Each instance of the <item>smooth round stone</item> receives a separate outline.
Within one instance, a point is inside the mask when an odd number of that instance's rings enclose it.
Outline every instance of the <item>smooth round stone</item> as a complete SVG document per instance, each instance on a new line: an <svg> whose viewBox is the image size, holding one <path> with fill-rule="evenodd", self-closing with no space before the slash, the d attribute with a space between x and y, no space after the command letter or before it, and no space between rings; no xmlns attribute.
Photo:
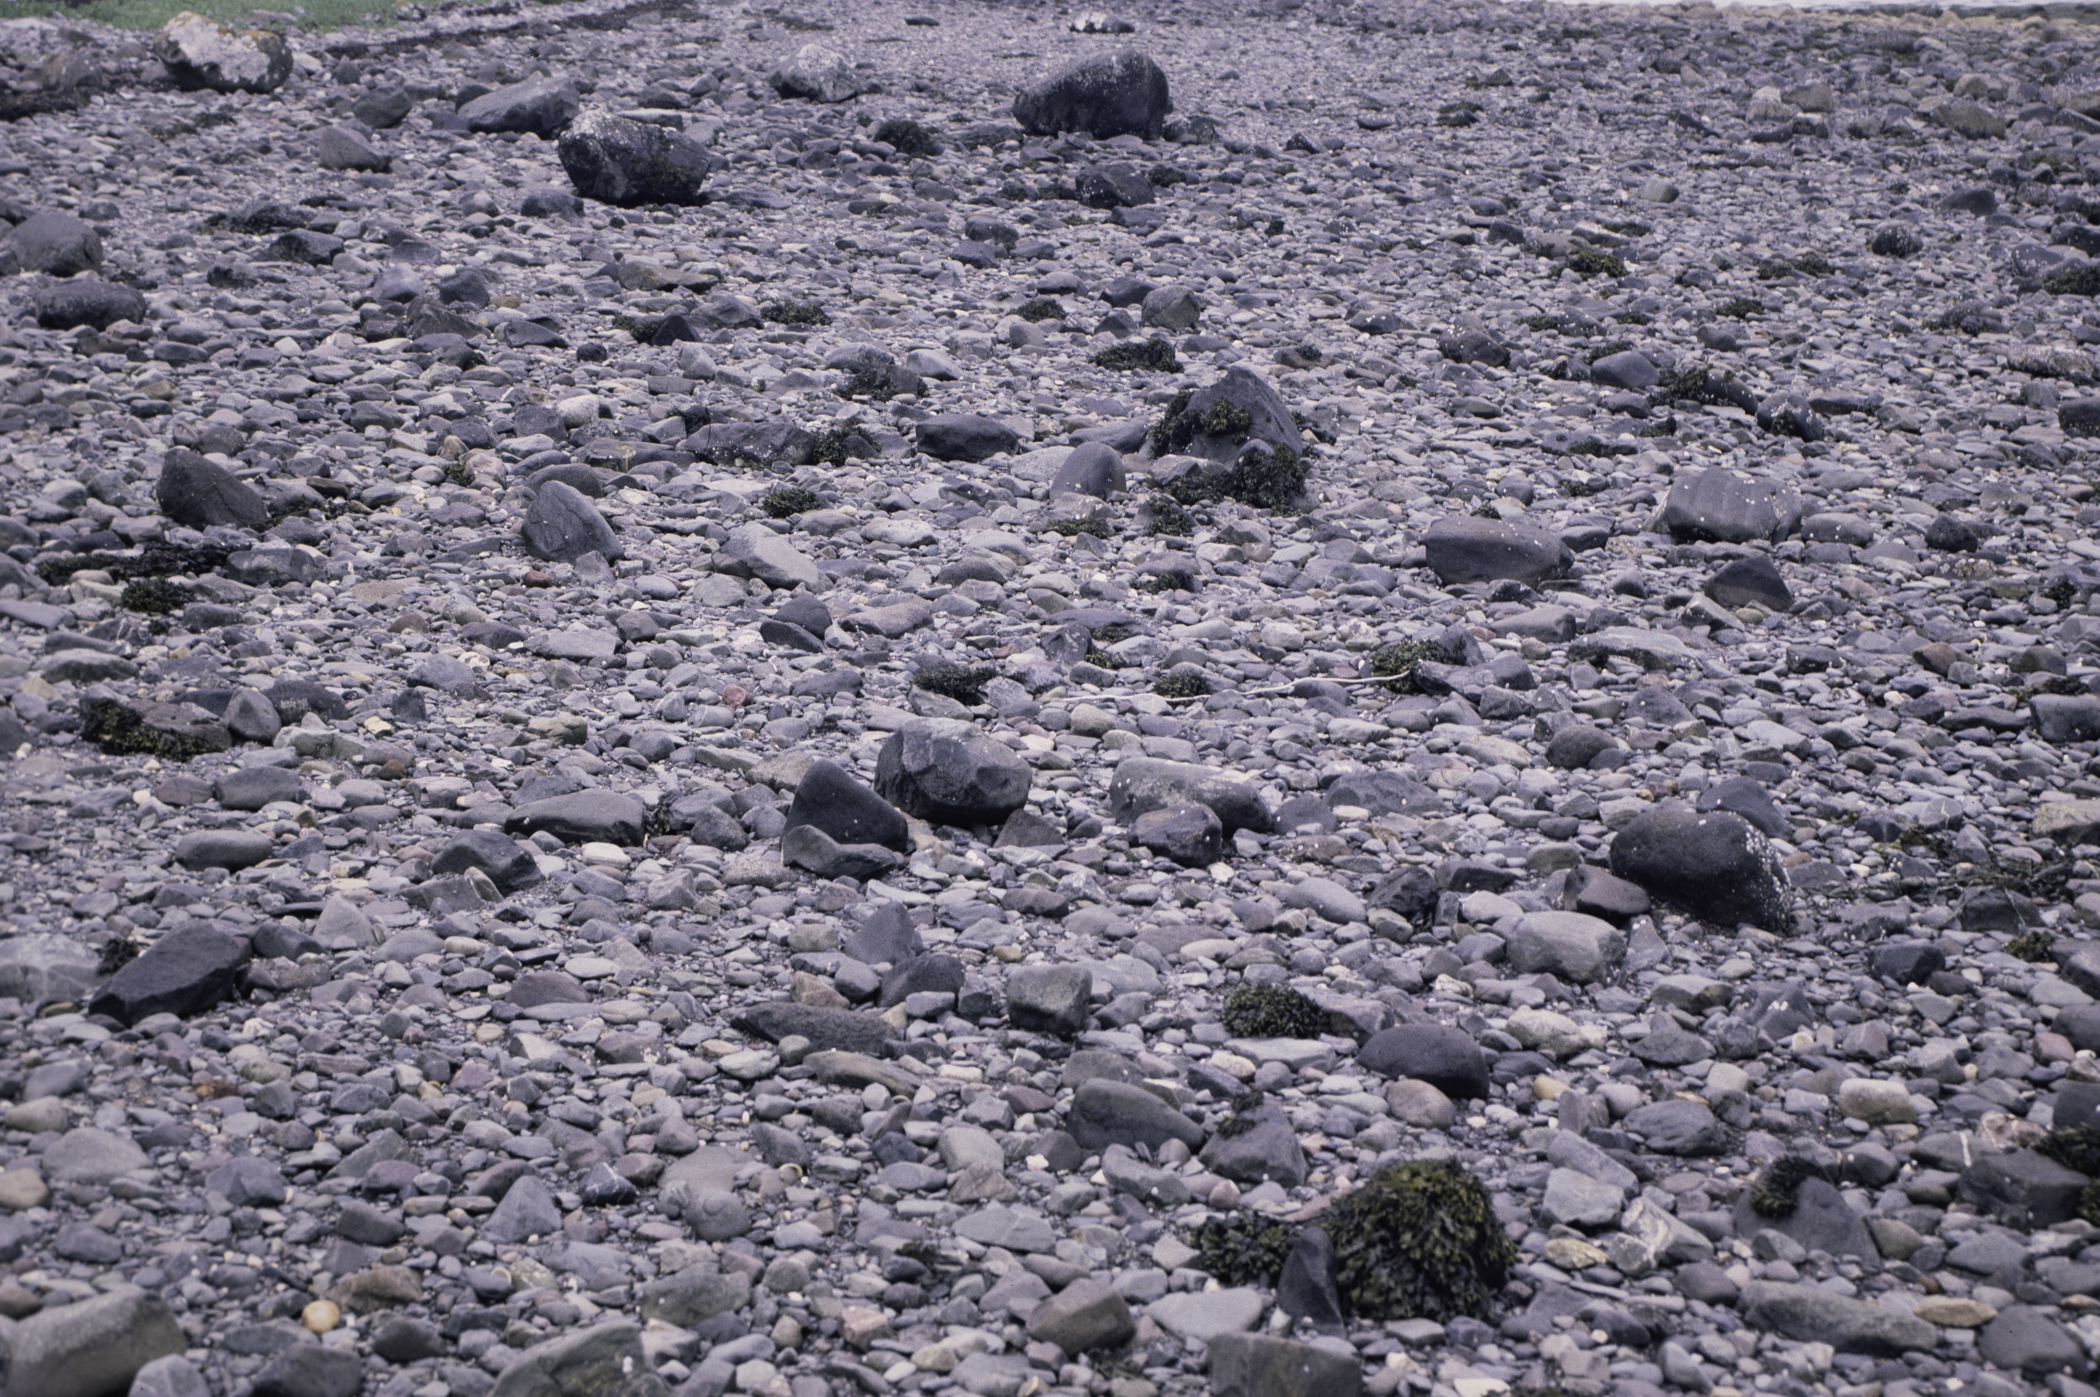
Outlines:
<svg viewBox="0 0 2100 1397"><path fill-rule="evenodd" d="M614 977L618 972L619 966L608 958L587 955L573 957L564 963L564 969L578 980L584 981Z"/></svg>
<svg viewBox="0 0 2100 1397"><path fill-rule="evenodd" d="M632 864L629 856L615 844L599 841L589 841L579 847L579 855L586 864L609 867L624 868Z"/></svg>

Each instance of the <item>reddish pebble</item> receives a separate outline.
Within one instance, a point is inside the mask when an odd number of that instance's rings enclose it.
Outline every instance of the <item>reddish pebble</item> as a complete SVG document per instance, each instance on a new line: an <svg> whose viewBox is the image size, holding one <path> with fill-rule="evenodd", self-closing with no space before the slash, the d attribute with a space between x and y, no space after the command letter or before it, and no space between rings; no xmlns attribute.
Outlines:
<svg viewBox="0 0 2100 1397"><path fill-rule="evenodd" d="M732 684L727 686L722 690L721 697L723 704L730 707L736 707L741 705L749 699L749 691L738 685Z"/></svg>
<svg viewBox="0 0 2100 1397"><path fill-rule="evenodd" d="M531 570L526 573L522 581L525 586L543 588L552 586L554 580L551 575L538 570Z"/></svg>
<svg viewBox="0 0 2100 1397"><path fill-rule="evenodd" d="M2037 1057L2046 1062L2069 1062L2074 1059L2076 1050L2068 1037L2060 1033L2045 1030L2037 1032L2035 1040Z"/></svg>

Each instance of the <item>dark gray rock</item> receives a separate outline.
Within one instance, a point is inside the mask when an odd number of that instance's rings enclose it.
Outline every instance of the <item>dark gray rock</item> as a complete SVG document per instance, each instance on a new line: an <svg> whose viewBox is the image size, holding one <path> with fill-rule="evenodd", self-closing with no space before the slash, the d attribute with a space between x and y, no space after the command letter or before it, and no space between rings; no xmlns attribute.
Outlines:
<svg viewBox="0 0 2100 1397"><path fill-rule="evenodd" d="M222 1196L235 1207L258 1206L275 1207L285 1202L289 1195L289 1184L275 1165L266 1160L250 1156L237 1156L211 1172L206 1179L206 1189Z"/></svg>
<svg viewBox="0 0 2100 1397"><path fill-rule="evenodd" d="M546 831L569 843L600 841L631 847L642 843L647 833L648 811L638 798L596 788L532 801L515 808L505 821L504 829L511 834L530 834Z"/></svg>
<svg viewBox="0 0 2100 1397"><path fill-rule="evenodd" d="M1794 605L1793 595L1774 563L1761 553L1729 560L1705 584L1705 593L1723 606L1733 608L1754 605L1776 612L1786 612Z"/></svg>
<svg viewBox="0 0 2100 1397"><path fill-rule="evenodd" d="M253 1397L353 1397L363 1389L363 1364L355 1349L311 1343L296 1343L274 1355L253 1378Z"/></svg>
<svg viewBox="0 0 2100 1397"><path fill-rule="evenodd" d="M1083 169L1074 181L1079 203L1099 210L1152 204L1156 197L1151 182L1141 170L1126 162L1110 162Z"/></svg>
<svg viewBox="0 0 2100 1397"><path fill-rule="evenodd" d="M1976 528L1954 514L1942 512L1933 517L1926 529L1925 542L1929 549L1939 552L1973 552L1978 548L1980 541Z"/></svg>
<svg viewBox="0 0 2100 1397"><path fill-rule="evenodd" d="M1122 455L1109 445L1099 442L1087 442L1073 449L1059 469L1050 486L1051 496L1074 493L1107 500L1125 490L1125 470Z"/></svg>
<svg viewBox="0 0 2100 1397"><path fill-rule="evenodd" d="M1946 957L1938 946L1922 941L1904 941L1883 944L1872 948L1868 954L1868 965L1875 976L1890 978L1903 985L1923 984L1937 972L1946 968Z"/></svg>
<svg viewBox="0 0 2100 1397"><path fill-rule="evenodd" d="M905 815L878 795L875 790L829 759L819 759L811 763L798 787L786 817L783 835L801 826L814 826L839 844L874 844L905 853L910 849L909 825Z"/></svg>
<svg viewBox="0 0 2100 1397"><path fill-rule="evenodd" d="M1338 1260L1332 1242L1322 1227L1314 1224L1299 1229L1276 1280L1277 1307L1292 1318L1308 1320L1321 1330L1339 1330L1345 1322L1338 1290Z"/></svg>
<svg viewBox="0 0 2100 1397"><path fill-rule="evenodd" d="M937 719L913 719L887 738L877 757L876 792L904 813L926 820L955 825L996 825L1026 803L1032 780L1032 769L1009 747L983 735L967 723Z"/></svg>
<svg viewBox="0 0 2100 1397"><path fill-rule="evenodd" d="M1737 1200L1733 1217L1736 1235L1750 1240L1763 1230L1772 1230L1794 1240L1809 1251L1824 1251L1831 1255L1876 1258L1880 1254L1863 1220L1853 1212L1837 1188L1821 1177L1809 1177L1795 1190L1796 1210L1786 1218L1767 1218L1753 1210L1747 1189Z"/></svg>
<svg viewBox="0 0 2100 1397"><path fill-rule="evenodd" d="M1007 973L1006 998L1009 1021L1018 1029L1071 1037L1087 1027L1093 975L1081 965L1021 965Z"/></svg>
<svg viewBox="0 0 2100 1397"><path fill-rule="evenodd" d="M152 1361L183 1353L189 1344L165 1301L158 1295L124 1283L104 1293L69 1304L50 1306L18 1322L12 1333L7 1392L44 1397L101 1397L126 1391L140 1370Z"/></svg>
<svg viewBox="0 0 2100 1397"><path fill-rule="evenodd" d="M487 1397L667 1397L668 1390L663 1380L650 1365L641 1344L641 1326L628 1318L604 1319L593 1326L545 1340L524 1350L500 1375ZM737 1276L748 1296L749 1280ZM683 1325L692 1319L666 1321Z"/></svg>
<svg viewBox="0 0 2100 1397"><path fill-rule="evenodd" d="M56 277L70 277L79 273L97 271L102 267L104 254L101 239L92 226L70 214L47 212L33 215L15 226L5 239L5 248L12 252L22 271L46 273Z"/></svg>
<svg viewBox="0 0 2100 1397"><path fill-rule="evenodd" d="M1449 515L1434 522L1423 539L1429 566L1444 585L1515 579L1530 587L1567 573L1574 561L1572 550L1557 536L1531 526L1465 515Z"/></svg>
<svg viewBox="0 0 2100 1397"><path fill-rule="evenodd" d="M819 1050L835 1050L875 1055L884 1052L884 1044L899 1034L877 1014L829 1007L775 1001L746 1007L731 1017L732 1026L775 1043L791 1035L806 1038Z"/></svg>
<svg viewBox="0 0 2100 1397"><path fill-rule="evenodd" d="M1116 53L1098 55L1071 62L1023 90L1013 101L1013 116L1027 134L1043 136L1081 130L1101 140L1128 134L1156 140L1163 132L1167 116L1174 110L1165 74L1147 55L1128 49Z"/></svg>
<svg viewBox="0 0 2100 1397"><path fill-rule="evenodd" d="M1554 735L1547 747L1546 756L1550 765L1567 770L1587 769L1600 753L1618 750L1618 743L1610 734L1595 726L1579 723L1570 725Z"/></svg>
<svg viewBox="0 0 2100 1397"><path fill-rule="evenodd" d="M1746 543L1755 540L1781 541L1798 527L1802 511L1799 496L1769 480L1749 480L1717 466L1682 477L1671 487L1662 515L1663 528L1680 542L1703 541Z"/></svg>
<svg viewBox="0 0 2100 1397"><path fill-rule="evenodd" d="M1490 1094L1491 1082L1487 1063L1474 1037L1458 1027L1433 1023L1398 1024L1375 1033L1357 1050L1358 1064L1383 1076L1425 1081L1455 1100L1471 1098L1486 1099Z"/></svg>
<svg viewBox="0 0 2100 1397"><path fill-rule="evenodd" d="M1619 831L1610 851L1610 871L1645 888L1651 895L1673 903L1701 919L1730 927L1745 923L1783 932L1790 928L1789 898L1779 858L1762 833L1739 815L1718 811L1702 815L1679 806L1662 806L1639 815Z"/></svg>
<svg viewBox="0 0 2100 1397"><path fill-rule="evenodd" d="M745 468L808 464L812 458L816 439L806 428L786 418L773 418L758 422L711 423L684 440L681 448L692 451L698 458L719 465Z"/></svg>
<svg viewBox="0 0 2100 1397"><path fill-rule="evenodd" d="M473 869L482 871L503 894L514 893L536 885L544 878L532 850L497 830L476 828L457 836L446 845L432 862L432 872L442 875L461 874Z"/></svg>
<svg viewBox="0 0 2100 1397"><path fill-rule="evenodd" d="M784 864L802 869L821 879L851 878L864 881L903 868L908 861L906 855L880 843L840 843L814 824L802 824L784 830L780 842L781 859Z"/></svg>
<svg viewBox="0 0 2100 1397"><path fill-rule="evenodd" d="M1977 1152L1957 1186L1960 1197L2009 1225L2025 1229L2037 1229L2070 1219L2078 1214L2078 1198L2092 1180L2031 1150L2023 1149L2001 1152Z"/></svg>
<svg viewBox="0 0 2100 1397"><path fill-rule="evenodd" d="M1644 1142L1654 1153L1678 1156L1704 1156L1722 1153L1728 1146L1727 1132L1709 1108L1700 1102L1683 1099L1669 1099L1637 1107L1620 1121L1620 1129Z"/></svg>
<svg viewBox="0 0 2100 1397"><path fill-rule="evenodd" d="M185 1017L202 1012L234 995L240 970L250 958L247 943L207 924L194 924L165 936L117 972L93 997L89 1012L105 1015L129 1026L153 1014L170 1013Z"/></svg>
<svg viewBox="0 0 2100 1397"><path fill-rule="evenodd" d="M696 205L704 201L703 189L712 159L704 148L657 125L593 110L576 118L560 134L556 152L576 192L584 198L624 207L642 204Z"/></svg>
<svg viewBox="0 0 2100 1397"><path fill-rule="evenodd" d="M2086 1352L2077 1338L2042 1311L2029 1304L2008 1305L1977 1334L1977 1350L1986 1361L1999 1368L2038 1381L2054 1373L2065 1372L2082 1381L2089 1372Z"/></svg>
<svg viewBox="0 0 2100 1397"><path fill-rule="evenodd" d="M917 423L916 440L919 450L937 460L983 461L993 456L1015 450L1020 444L1020 434L998 419L972 414L948 413L929 418Z"/></svg>
<svg viewBox="0 0 2100 1397"><path fill-rule="evenodd" d="M1660 374L1654 363L1637 350L1626 350L1599 358L1589 366L1591 382L1601 387L1643 392L1655 387L1660 381Z"/></svg>
<svg viewBox="0 0 2100 1397"><path fill-rule="evenodd" d="M1207 1345L1208 1369L1213 1397L1358 1397L1363 1389L1363 1364L1353 1355L1346 1355L1307 1343L1263 1333L1229 1332L1213 1335Z"/></svg>
<svg viewBox="0 0 2100 1397"><path fill-rule="evenodd" d="M1279 1104L1265 1099L1250 1108L1238 1110L1205 1144L1199 1157L1204 1166L1221 1177L1250 1187L1271 1179L1290 1189L1303 1183L1309 1169L1295 1130Z"/></svg>
<svg viewBox="0 0 2100 1397"><path fill-rule="evenodd" d="M821 43L811 43L801 47L794 56L771 73L768 81L781 96L834 104L850 100L866 89L851 60L837 49Z"/></svg>
<svg viewBox="0 0 2100 1397"><path fill-rule="evenodd" d="M884 1008L900 1003L914 993L960 993L967 978L963 963L954 956L936 953L921 955L897 962L882 978L877 1004Z"/></svg>
<svg viewBox="0 0 2100 1397"><path fill-rule="evenodd" d="M194 451L177 447L166 452L155 491L158 506L171 522L200 530L220 526L259 527L268 520L269 510L261 495L230 472Z"/></svg>
<svg viewBox="0 0 2100 1397"><path fill-rule="evenodd" d="M1305 453L1305 441L1288 405L1272 384L1244 364L1232 364L1220 379L1192 393L1179 416L1168 424L1169 445L1175 451L1223 465L1237 462L1249 444L1258 442L1302 457ZM1223 430L1211 430L1212 424L1228 418L1236 422L1244 416L1246 425ZM1151 294L1172 293L1175 288L1165 286Z"/></svg>
<svg viewBox="0 0 2100 1397"><path fill-rule="evenodd" d="M2030 700L2030 709L2038 736L2049 742L2086 742L2100 739L2100 696L2085 695L2036 694Z"/></svg>
<svg viewBox="0 0 2100 1397"><path fill-rule="evenodd" d="M924 952L924 944L917 927L907 909L901 903L885 902L876 905L845 940L843 948L846 954L867 964L895 963Z"/></svg>
<svg viewBox="0 0 2100 1397"><path fill-rule="evenodd" d="M1217 815L1227 835L1244 828L1263 834L1275 831L1274 816L1253 784L1207 766L1143 757L1127 757L1117 765L1109 789L1109 815L1127 825L1146 812L1190 802L1206 805Z"/></svg>
<svg viewBox="0 0 2100 1397"><path fill-rule="evenodd" d="M364 136L343 127L331 126L322 129L315 139L315 162L323 169L339 171L370 172L386 172L392 168L392 157L378 150Z"/></svg>
<svg viewBox="0 0 2100 1397"><path fill-rule="evenodd" d="M1066 1354L1075 1355L1095 1349L1122 1346L1135 1334L1136 1327L1126 1299L1105 1279L1086 1277L1072 1283L1056 1295L1044 1300L1029 1316L1026 1333L1033 1342L1054 1344Z"/></svg>
<svg viewBox="0 0 2100 1397"><path fill-rule="evenodd" d="M565 79L543 75L478 96L457 109L469 132L482 133L516 132L553 139L581 113L581 98L572 83Z"/></svg>
<svg viewBox="0 0 2100 1397"><path fill-rule="evenodd" d="M1131 825L1132 838L1153 852L1188 866L1206 866L1221 860L1224 846L1224 828L1216 813L1207 806L1192 801L1143 812Z"/></svg>
<svg viewBox="0 0 2100 1397"><path fill-rule="evenodd" d="M494 1210L479 1227L479 1235L499 1244L523 1243L533 1236L553 1236L561 1231L563 1214L552 1193L536 1174L526 1173L510 1185Z"/></svg>
<svg viewBox="0 0 2100 1397"><path fill-rule="evenodd" d="M1725 779L1701 792L1695 807L1701 813L1721 811L1741 816L1764 834L1774 839L1792 839L1792 824L1779 809L1764 785L1747 775Z"/></svg>
<svg viewBox="0 0 2100 1397"><path fill-rule="evenodd" d="M274 801L301 802L305 794L304 783L297 772L280 767L252 767L225 773L214 782L213 793L224 809L240 811L257 811Z"/></svg>
<svg viewBox="0 0 2100 1397"><path fill-rule="evenodd" d="M63 330L86 326L102 331L118 321L144 323L147 313L147 304L143 296L132 287L90 276L77 276L41 287L31 299L39 327L44 329Z"/></svg>
<svg viewBox="0 0 2100 1397"><path fill-rule="evenodd" d="M568 483L552 480L541 486L528 509L520 532L527 551L539 559L573 564L587 553L595 552L610 562L624 558L624 550L610 524L590 500Z"/></svg>
<svg viewBox="0 0 2100 1397"><path fill-rule="evenodd" d="M1740 1308L1744 1320L1753 1327L1773 1332L1798 1341L1827 1343L1840 1352L1892 1357L1914 1350L1930 1350L1938 1340L1932 1324L1892 1307L1879 1306L1859 1298L1841 1296L1816 1285L1762 1281L1753 1281L1742 1289Z"/></svg>
<svg viewBox="0 0 2100 1397"><path fill-rule="evenodd" d="M1203 1128L1144 1087L1097 1077L1082 1084L1076 1093L1066 1127L1083 1148L1096 1151L1112 1143L1155 1150L1175 1138L1193 1149L1203 1144Z"/></svg>

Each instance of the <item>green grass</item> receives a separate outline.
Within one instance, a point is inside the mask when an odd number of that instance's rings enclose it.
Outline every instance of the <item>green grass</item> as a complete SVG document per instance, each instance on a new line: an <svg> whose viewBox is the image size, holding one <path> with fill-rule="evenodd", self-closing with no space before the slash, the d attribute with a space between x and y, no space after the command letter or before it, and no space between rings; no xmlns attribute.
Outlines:
<svg viewBox="0 0 2100 1397"><path fill-rule="evenodd" d="M157 30L177 14L188 10L240 27L280 28L293 27L309 32L321 32L349 26L376 26L394 23L400 10L434 11L443 8L449 0L425 0L419 5L397 5L396 0L312 0L300 5L259 5L243 0L88 0L87 4L72 5L53 0L19 0L7 7L8 17L43 16L100 23L127 30Z"/></svg>

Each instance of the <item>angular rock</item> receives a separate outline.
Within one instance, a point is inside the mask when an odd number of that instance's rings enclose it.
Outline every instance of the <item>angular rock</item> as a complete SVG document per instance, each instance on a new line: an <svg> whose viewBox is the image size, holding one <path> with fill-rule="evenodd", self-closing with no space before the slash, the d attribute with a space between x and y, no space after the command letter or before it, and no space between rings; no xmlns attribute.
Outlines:
<svg viewBox="0 0 2100 1397"><path fill-rule="evenodd" d="M1507 938L1506 952L1511 968L1521 974L1548 973L1571 983L1586 984L1611 974L1626 957L1626 935L1609 922L1577 912L1549 911L1523 914Z"/></svg>
<svg viewBox="0 0 2100 1397"><path fill-rule="evenodd" d="M595 552L610 562L624 558L624 550L610 524L592 502L568 483L550 480L540 488L527 511L520 533L527 551L534 557L556 562L573 563L588 553Z"/></svg>
<svg viewBox="0 0 2100 1397"><path fill-rule="evenodd" d="M1776 1332L1797 1341L1827 1343L1840 1352L1895 1358L1906 1352L1933 1348L1939 1338L1934 1326L1911 1315L1808 1284L1754 1281L1743 1288L1739 1307L1745 1321L1755 1328Z"/></svg>
<svg viewBox="0 0 2100 1397"><path fill-rule="evenodd" d="M262 526L270 515L262 496L230 472L193 451L175 447L166 453L155 491L158 506L171 522L200 530L227 525L251 528Z"/></svg>
<svg viewBox="0 0 2100 1397"><path fill-rule="evenodd" d="M1029 1316L1027 1330L1030 1340L1055 1344L1070 1356L1098 1348L1122 1346L1134 1335L1136 1326L1126 1300L1107 1281L1089 1277L1076 1281L1037 1307Z"/></svg>
<svg viewBox="0 0 2100 1397"><path fill-rule="evenodd" d="M600 841L631 847L642 843L648 830L648 808L636 797L599 789L591 789L529 802L516 808L505 820L504 829L511 834L530 834L546 831L569 843Z"/></svg>
<svg viewBox="0 0 2100 1397"><path fill-rule="evenodd" d="M905 855L886 845L871 843L842 843L813 824L801 824L785 830L781 836L780 849L783 864L800 868L820 878L829 879L852 878L864 881L904 867L908 861Z"/></svg>
<svg viewBox="0 0 2100 1397"><path fill-rule="evenodd" d="M813 826L839 844L876 844L904 853L910 850L909 826L904 814L838 764L827 759L814 760L798 785L781 835L800 827Z"/></svg>
<svg viewBox="0 0 2100 1397"><path fill-rule="evenodd" d="M1198 1158L1212 1173L1250 1187L1271 1179L1289 1189L1304 1183L1309 1168L1293 1125L1276 1102L1265 1099L1253 1108L1237 1110L1229 1126L1221 1127L1204 1146Z"/></svg>
<svg viewBox="0 0 2100 1397"><path fill-rule="evenodd" d="M1083 1083L1075 1094L1067 1128L1083 1148L1095 1151L1113 1143L1156 1150L1171 1139L1178 1139L1193 1149L1203 1144L1203 1128L1144 1087L1097 1077Z"/></svg>
<svg viewBox="0 0 2100 1397"><path fill-rule="evenodd" d="M1794 603L1793 595L1775 565L1765 555L1755 554L1731 560L1722 566L1705 585L1706 594L1722 605L1733 608L1754 605L1776 612L1786 612Z"/></svg>
<svg viewBox="0 0 2100 1397"><path fill-rule="evenodd" d="M1682 477L1671 487L1662 515L1662 527L1680 542L1703 541L1743 543L1755 540L1780 541L1798 527L1802 511L1799 496L1769 480L1749 480L1717 466Z"/></svg>
<svg viewBox="0 0 2100 1397"><path fill-rule="evenodd" d="M877 757L876 791L905 814L931 821L957 825L996 825L1026 803L1032 780L1032 769L1011 748L982 735L968 723L938 719L913 719L887 738Z"/></svg>
<svg viewBox="0 0 2100 1397"><path fill-rule="evenodd" d="M1010 1021L1016 1029L1072 1037L1088 1025L1093 976L1085 967L1065 965L1023 965L1008 972L1006 983L1007 1012Z"/></svg>
<svg viewBox="0 0 2100 1397"><path fill-rule="evenodd" d="M814 561L798 551L788 539L759 524L747 524L734 529L715 557L715 570L732 576L754 578L778 589L801 587L813 592L823 589L824 580Z"/></svg>
<svg viewBox="0 0 2100 1397"><path fill-rule="evenodd" d="M569 80L544 75L489 92L469 101L458 109L458 115L471 133L522 133L553 139L574 121L582 109L579 93Z"/></svg>
<svg viewBox="0 0 2100 1397"><path fill-rule="evenodd" d="M196 924L165 936L111 977L90 1002L90 1011L132 1025L153 1014L170 1013L185 1017L200 1013L234 995L240 970L250 958L247 943L209 925Z"/></svg>
<svg viewBox="0 0 2100 1397"><path fill-rule="evenodd" d="M1217 814L1208 806L1194 802L1184 802L1141 813L1131 824L1131 838L1153 852L1191 867L1208 866L1223 857L1224 828Z"/></svg>
<svg viewBox="0 0 2100 1397"><path fill-rule="evenodd" d="M609 1319L582 1330L545 1340L526 1349L504 1369L489 1392L489 1397L667 1397L668 1387L647 1360L641 1342L641 1327L629 1319Z"/></svg>
<svg viewBox="0 0 2100 1397"><path fill-rule="evenodd" d="M850 100L866 89L851 60L834 48L812 42L800 48L792 58L771 73L769 81L780 96L833 104Z"/></svg>
<svg viewBox="0 0 2100 1397"><path fill-rule="evenodd" d="M1213 1397L1358 1397L1363 1389L1363 1367L1356 1357L1304 1342L1262 1333L1230 1332L1215 1334L1207 1344L1208 1370Z"/></svg>
<svg viewBox="0 0 2100 1397"><path fill-rule="evenodd" d="M253 1378L253 1397L353 1397L363 1389L363 1362L354 1349L309 1343L295 1343L273 1356Z"/></svg>
<svg viewBox="0 0 2100 1397"><path fill-rule="evenodd" d="M451 840L432 861L432 872L442 875L458 874L477 869L487 876L501 893L510 894L537 885L544 877L532 850L496 830L478 828L467 831Z"/></svg>

